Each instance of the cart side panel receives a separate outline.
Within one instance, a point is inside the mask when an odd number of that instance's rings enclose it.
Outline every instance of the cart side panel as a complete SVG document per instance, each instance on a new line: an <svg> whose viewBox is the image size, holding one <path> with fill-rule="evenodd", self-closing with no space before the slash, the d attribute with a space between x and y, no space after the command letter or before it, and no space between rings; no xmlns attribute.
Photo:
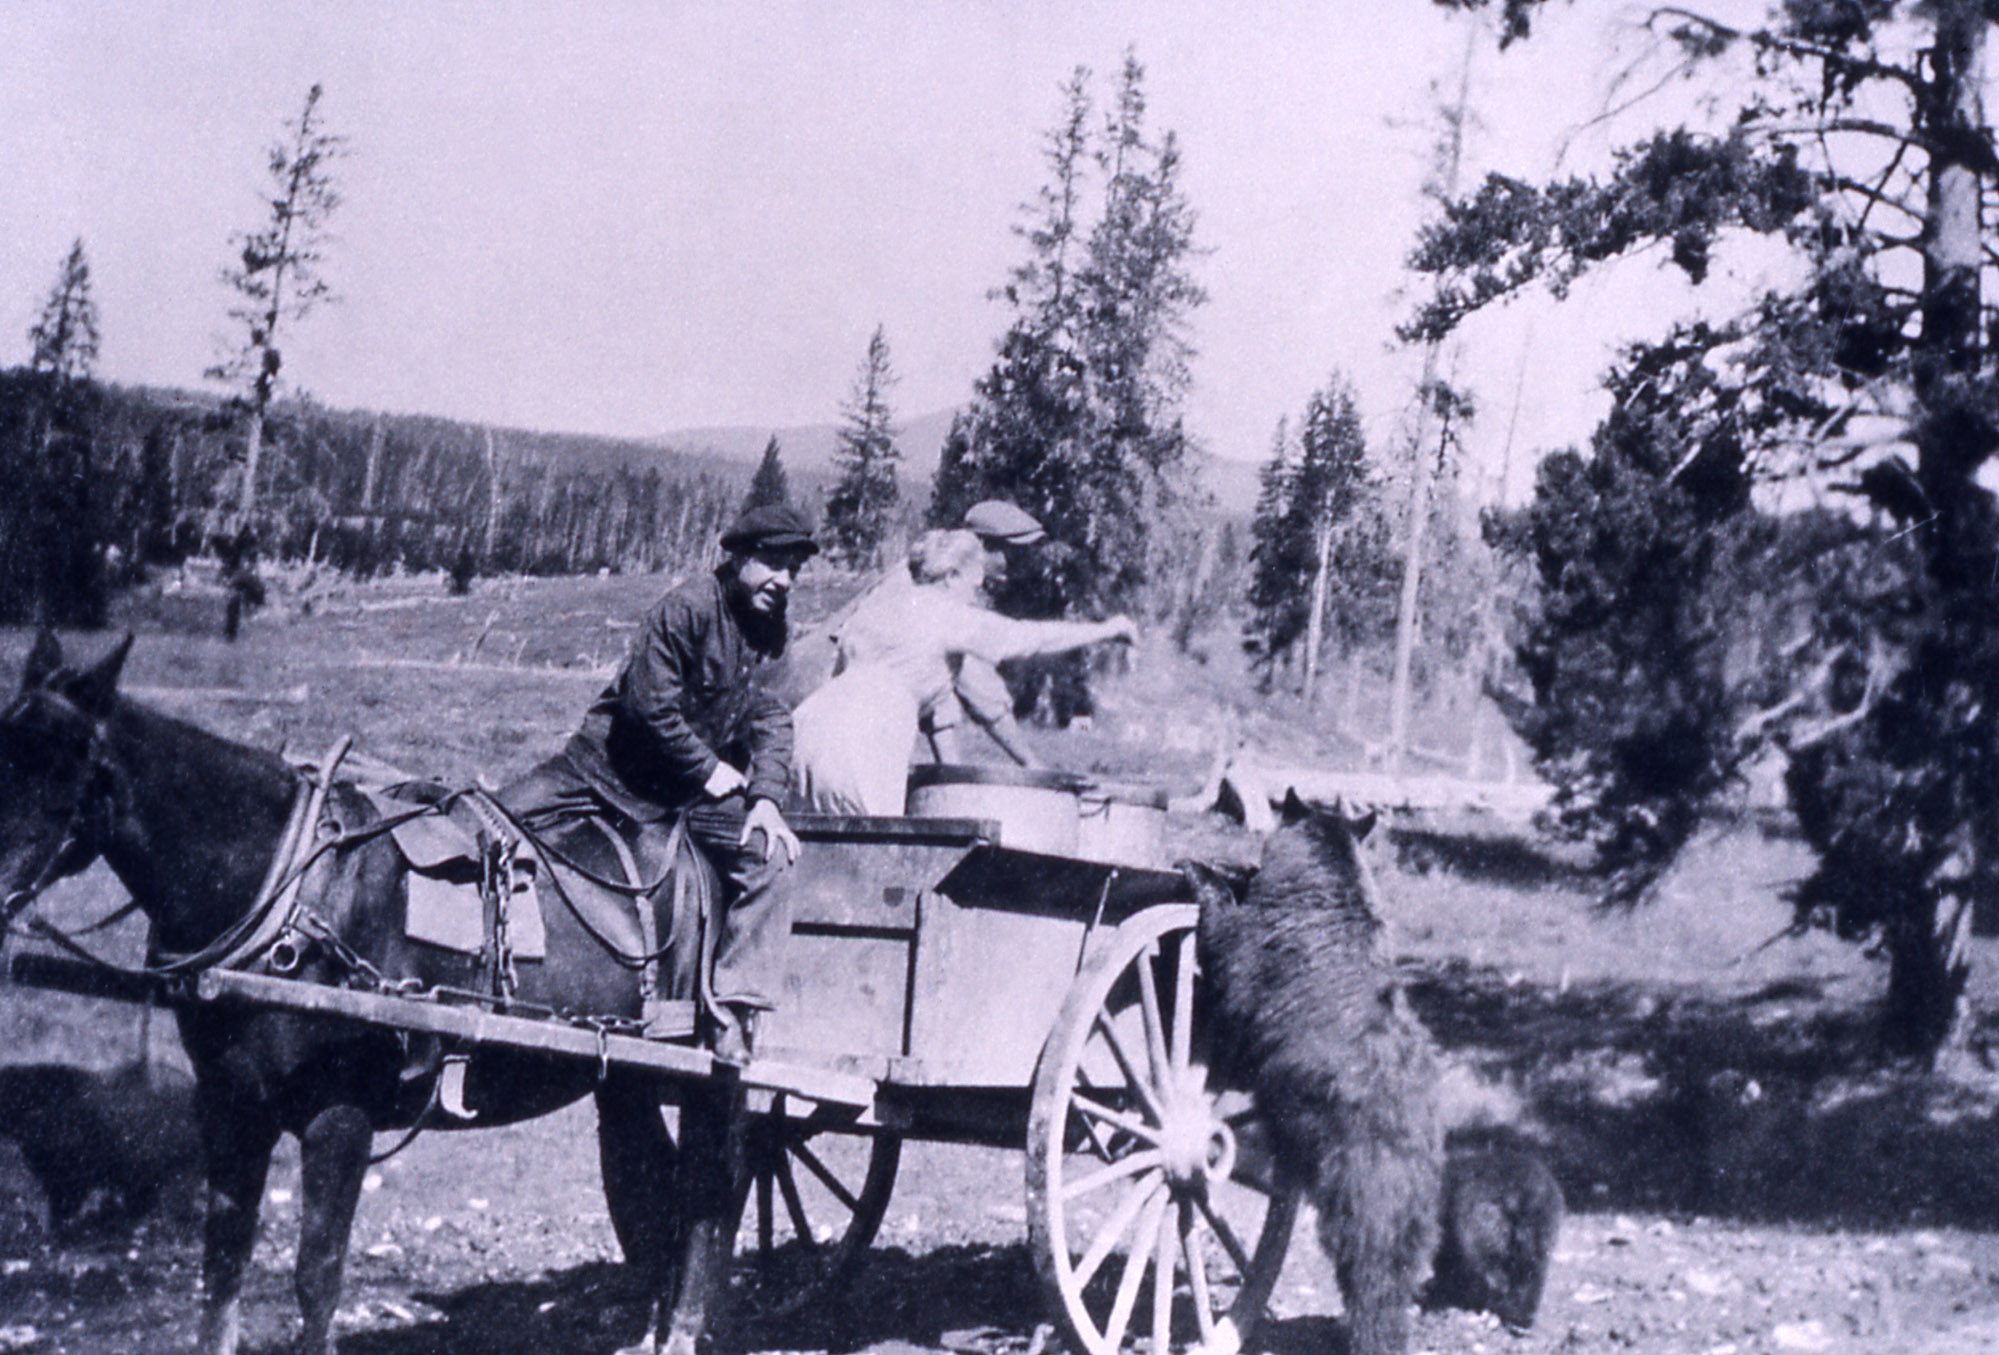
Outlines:
<svg viewBox="0 0 1999 1355"><path fill-rule="evenodd" d="M1186 882L1175 872L1123 867L984 844L968 852L925 898L923 924L917 948L911 1050L927 1085L1027 1089L1032 1083L1041 1048L1059 1015L1077 972L1127 916L1154 904L1186 897Z"/></svg>
<svg viewBox="0 0 1999 1355"><path fill-rule="evenodd" d="M1087 915L1002 910L970 905L940 893L925 898L925 925L917 957L911 1049L931 1085L1022 1088L1031 1085L1039 1052L1074 977L1088 930Z"/></svg>
<svg viewBox="0 0 1999 1355"><path fill-rule="evenodd" d="M759 1036L760 1046L841 1056L901 1056L908 1052L912 1006L911 983L924 889L949 871L966 850L964 840L868 832L835 833L829 830L806 834L799 860L785 883L793 898L793 924L787 960L787 979L779 1010L771 1014Z"/></svg>

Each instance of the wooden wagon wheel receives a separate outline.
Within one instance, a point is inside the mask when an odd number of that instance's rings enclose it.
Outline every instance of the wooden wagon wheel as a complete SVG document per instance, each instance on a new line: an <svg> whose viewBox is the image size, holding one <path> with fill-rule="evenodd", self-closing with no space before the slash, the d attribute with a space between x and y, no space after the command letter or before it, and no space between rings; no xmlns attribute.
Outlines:
<svg viewBox="0 0 1999 1355"><path fill-rule="evenodd" d="M1123 924L1103 953L1078 976L1043 1052L1034 1090L1027 1146L1028 1220L1036 1267L1077 1348L1091 1355L1117 1355L1136 1312L1149 1311L1150 1352L1156 1355L1200 1345L1219 1352L1245 1339L1269 1299L1287 1250L1297 1207L1295 1197L1270 1198L1228 1178L1235 1159L1234 1134L1192 1050L1198 908L1188 904L1150 908Z"/></svg>
<svg viewBox="0 0 1999 1355"><path fill-rule="evenodd" d="M738 1252L751 1262L737 1300L758 1317L780 1317L799 1311L828 1287L846 1281L866 1253L880 1227L892 1193L902 1146L901 1136L839 1134L787 1115L781 1095L768 1114L756 1116L745 1130L745 1176L738 1202Z"/></svg>

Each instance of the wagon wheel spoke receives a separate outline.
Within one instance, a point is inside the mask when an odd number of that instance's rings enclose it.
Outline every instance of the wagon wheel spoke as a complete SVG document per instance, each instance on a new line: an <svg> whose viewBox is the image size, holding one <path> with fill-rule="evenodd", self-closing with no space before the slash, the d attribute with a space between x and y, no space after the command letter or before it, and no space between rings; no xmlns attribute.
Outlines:
<svg viewBox="0 0 1999 1355"><path fill-rule="evenodd" d="M808 1251L818 1251L819 1243L812 1231L788 1157L781 1157L777 1164L777 1182L797 1240Z"/></svg>
<svg viewBox="0 0 1999 1355"><path fill-rule="evenodd" d="M900 1137L890 1134L867 1138L817 1133L798 1123L774 1123L768 1116L755 1124L748 1151L750 1165L739 1198L753 1200L758 1213L753 1230L745 1217L738 1235L746 1258L754 1245L762 1261L741 1275L740 1303L763 1321L802 1311L847 1279L865 1257L885 1215L900 1155Z"/></svg>
<svg viewBox="0 0 1999 1355"><path fill-rule="evenodd" d="M1088 1141L1091 1150L1101 1159L1106 1162L1114 1160L1114 1156L1095 1123L1087 1118L1072 1122ZM1101 1088L1084 1078L1079 1070L1076 1087L1076 1091L1089 1093L1100 1104L1105 1104L1118 1093L1110 1089Z"/></svg>
<svg viewBox="0 0 1999 1355"><path fill-rule="evenodd" d="M1078 1092L1071 1095L1071 1105L1086 1116L1119 1128L1148 1144L1157 1145L1160 1141L1159 1130L1136 1117L1102 1104Z"/></svg>
<svg viewBox="0 0 1999 1355"><path fill-rule="evenodd" d="M773 1173L767 1165L759 1167L756 1176L756 1187L758 1218L758 1237L757 1242L760 1258L763 1264L768 1265L775 1248L773 1206Z"/></svg>
<svg viewBox="0 0 1999 1355"><path fill-rule="evenodd" d="M1124 1178L1161 1167L1164 1161L1164 1153L1149 1149L1134 1153L1090 1175L1064 1184L1060 1196L1067 1201L1102 1188Z"/></svg>
<svg viewBox="0 0 1999 1355"><path fill-rule="evenodd" d="M1163 1181L1156 1180L1148 1183L1134 1183L1104 1223L1074 1267L1075 1281L1079 1287L1087 1286L1141 1211L1164 1187Z"/></svg>
<svg viewBox="0 0 1999 1355"><path fill-rule="evenodd" d="M1213 1308L1199 1226L1193 1208L1186 1199L1177 1200L1178 1225L1201 1342L1205 1345L1211 1341L1214 1334Z"/></svg>
<svg viewBox="0 0 1999 1355"><path fill-rule="evenodd" d="M1028 1141L1029 1231L1036 1267L1079 1355L1123 1355L1127 1339L1140 1355L1172 1355L1225 1332L1224 1312L1245 1336L1254 1328L1281 1268L1296 1205L1215 1175L1228 1153L1235 1105L1202 1069L1194 1024L1200 978L1195 906L1176 902L1147 910L1124 922L1074 983L1037 1074Z"/></svg>
<svg viewBox="0 0 1999 1355"><path fill-rule="evenodd" d="M1176 1072L1187 1069L1191 1062L1191 1047L1194 1018L1194 999L1193 990L1197 957L1197 946L1194 934L1190 933L1180 938L1175 976L1174 1024L1172 1034L1171 1066Z"/></svg>
<svg viewBox="0 0 1999 1355"><path fill-rule="evenodd" d="M1110 1315L1104 1328L1108 1349L1114 1352L1120 1348L1128 1326L1139 1288L1152 1262L1154 1252L1143 1240L1155 1233L1167 1202L1167 1197L1160 1196L1149 1202L1142 1216L1138 1234L1139 1242L1128 1251Z"/></svg>
<svg viewBox="0 0 1999 1355"><path fill-rule="evenodd" d="M1155 1258L1153 1273L1153 1326L1152 1355L1171 1355L1171 1322L1175 1266L1175 1210L1169 1206L1160 1211L1154 1242Z"/></svg>
<svg viewBox="0 0 1999 1355"><path fill-rule="evenodd" d="M851 1213L859 1209L859 1200L824 1164L803 1142L791 1146L791 1154L816 1176L831 1194Z"/></svg>
<svg viewBox="0 0 1999 1355"><path fill-rule="evenodd" d="M1134 966L1137 975L1142 1018L1152 1082L1157 1085L1166 1083L1169 1066L1164 1027L1154 963L1160 952L1156 944L1138 957Z"/></svg>
<svg viewBox="0 0 1999 1355"><path fill-rule="evenodd" d="M1105 1012L1099 1012L1095 1024L1096 1029L1102 1033L1113 1057L1126 1079L1131 1090L1139 1099L1154 1124L1163 1124L1166 1118L1155 1091L1145 1078L1141 1077L1134 1062Z"/></svg>
<svg viewBox="0 0 1999 1355"><path fill-rule="evenodd" d="M1227 1221L1213 1207L1212 1203L1203 1195L1195 1195L1196 1206L1219 1242L1228 1253L1239 1274L1247 1276L1252 1270L1250 1256Z"/></svg>

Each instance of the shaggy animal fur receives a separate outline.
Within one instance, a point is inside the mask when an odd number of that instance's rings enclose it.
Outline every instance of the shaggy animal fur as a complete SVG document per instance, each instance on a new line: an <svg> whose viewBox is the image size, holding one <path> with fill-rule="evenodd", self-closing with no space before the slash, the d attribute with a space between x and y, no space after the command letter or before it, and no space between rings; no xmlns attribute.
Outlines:
<svg viewBox="0 0 1999 1355"><path fill-rule="evenodd" d="M1437 1246L1444 1136L1438 1106L1438 1067L1428 1034L1405 1006L1382 951L1373 880L1357 845L1372 823L1307 808L1293 797L1238 905L1220 876L1194 872L1202 903L1200 950L1210 1018L1206 1053L1224 1078L1256 1095L1281 1186L1303 1190L1318 1210L1321 1244L1335 1263L1347 1313L1350 1355L1398 1355L1408 1347L1409 1313Z"/></svg>
<svg viewBox="0 0 1999 1355"><path fill-rule="evenodd" d="M1480 1126L1453 1130L1447 1137L1443 1189L1442 1238L1426 1303L1436 1307L1457 1307L1494 1312L1509 1327L1520 1331L1533 1326L1564 1212L1564 1199L1557 1181L1535 1144L1519 1131L1503 1126Z"/></svg>
<svg viewBox="0 0 1999 1355"><path fill-rule="evenodd" d="M58 1063L0 1067L0 1136L14 1141L48 1202L51 1231L73 1234L87 1223L115 1224L134 1220L149 1212L165 1187L199 1179L200 1159L191 1080L181 1073L161 1071L151 1076L137 1063L103 1073Z"/></svg>

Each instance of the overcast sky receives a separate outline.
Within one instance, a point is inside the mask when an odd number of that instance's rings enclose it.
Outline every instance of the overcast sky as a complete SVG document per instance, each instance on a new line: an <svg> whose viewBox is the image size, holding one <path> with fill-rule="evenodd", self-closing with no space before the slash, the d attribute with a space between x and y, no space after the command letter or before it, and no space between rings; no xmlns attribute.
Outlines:
<svg viewBox="0 0 1999 1355"><path fill-rule="evenodd" d="M86 240L104 324L101 373L116 380L197 386L224 327L229 233L256 222L263 148L319 80L328 125L351 139L329 276L343 299L311 316L285 344L287 374L332 405L430 412L532 427L643 435L679 426L831 421L877 322L887 326L905 416L961 403L1004 321L988 294L1020 254L1009 227L1040 180L1039 139L1058 111L1057 84L1079 62L1108 82L1129 44L1148 68L1153 127L1181 135L1211 301L1197 316L1192 428L1219 455L1261 457L1275 425L1337 366L1357 378L1372 424L1384 430L1407 397L1409 357L1389 351L1431 138L1431 81L1455 79L1469 24L1417 0L1300 0L1293 4L929 3L693 4L13 3L0 7L0 363L25 357L25 332L72 236ZM1546 175L1565 136L1600 106L1633 35L1620 5L1554 11L1543 37L1501 56L1486 38L1475 43L1473 168ZM1514 315L1485 328L1458 359L1487 400L1479 436L1488 451L1514 426L1523 445L1586 433L1606 332L1653 323L1605 303L1587 324ZM1602 145L1583 135L1566 163L1586 167Z"/></svg>

